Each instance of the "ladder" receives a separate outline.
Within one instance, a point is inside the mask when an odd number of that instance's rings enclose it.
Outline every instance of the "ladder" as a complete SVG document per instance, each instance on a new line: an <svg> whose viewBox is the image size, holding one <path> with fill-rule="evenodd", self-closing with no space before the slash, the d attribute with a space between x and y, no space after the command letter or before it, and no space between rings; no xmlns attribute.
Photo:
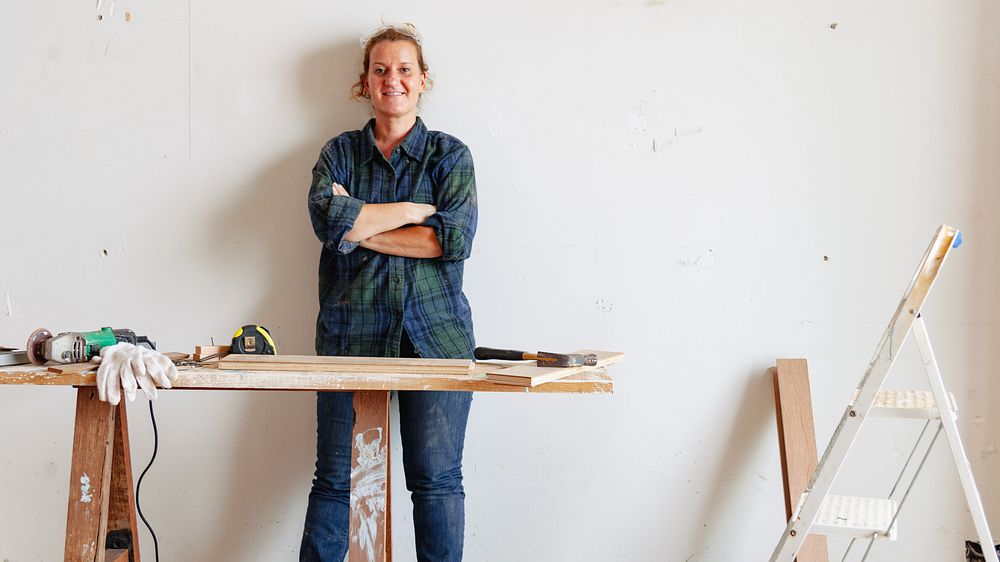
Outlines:
<svg viewBox="0 0 1000 562"><path fill-rule="evenodd" d="M957 407L945 388L920 311L949 252L962 243L960 231L943 224L935 235L895 312L857 389L853 400L848 405L798 504L771 556L771 562L793 562L809 533L852 537L845 560L857 540L868 540L862 559L867 557L877 539L895 540L898 514L930 451L942 431L950 447L968 506L987 562L998 562L982 502L957 427ZM873 415L925 419L925 425L888 498L864 498L830 495L831 488L865 421ZM923 391L885 391L881 388L910 332L914 334L930 387Z"/></svg>

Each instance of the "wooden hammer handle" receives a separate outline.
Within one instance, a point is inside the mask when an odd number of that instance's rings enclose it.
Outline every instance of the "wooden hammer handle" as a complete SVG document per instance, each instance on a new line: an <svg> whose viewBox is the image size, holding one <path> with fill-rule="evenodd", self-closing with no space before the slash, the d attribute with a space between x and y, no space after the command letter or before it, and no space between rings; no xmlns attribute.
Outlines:
<svg viewBox="0 0 1000 562"><path fill-rule="evenodd" d="M516 350L499 349L484 347L477 347L474 351L474 357L479 360L537 360L537 354Z"/></svg>

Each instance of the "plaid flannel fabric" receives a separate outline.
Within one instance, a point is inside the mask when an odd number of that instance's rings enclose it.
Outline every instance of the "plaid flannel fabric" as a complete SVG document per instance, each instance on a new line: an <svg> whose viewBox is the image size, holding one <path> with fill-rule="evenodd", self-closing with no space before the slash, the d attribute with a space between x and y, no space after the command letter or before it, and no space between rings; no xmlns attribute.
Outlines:
<svg viewBox="0 0 1000 562"><path fill-rule="evenodd" d="M372 119L362 130L344 133L325 144L314 170L308 205L314 231L323 244L319 270L320 313L317 322L316 350L320 355L365 356L398 356L401 333L404 328L422 357L472 358L474 339L470 305L462 292L464 260L469 257L477 224L477 204L473 162L469 149L459 140L442 132L428 131L419 117L414 127L387 160L375 144ZM423 224L434 229L444 254L438 259L405 258L377 253L343 240L365 203L388 203L403 201L432 204L438 211ZM350 196L335 196L332 190L333 182L345 186Z"/></svg>

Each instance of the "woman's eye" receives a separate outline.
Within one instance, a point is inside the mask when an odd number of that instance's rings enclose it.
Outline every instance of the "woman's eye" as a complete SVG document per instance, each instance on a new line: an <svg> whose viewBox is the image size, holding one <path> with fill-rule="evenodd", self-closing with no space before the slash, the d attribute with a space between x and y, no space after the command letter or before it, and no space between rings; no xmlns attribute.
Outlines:
<svg viewBox="0 0 1000 562"><path fill-rule="evenodd" d="M411 69L407 67L405 67L401 69L401 71L402 73L407 74L411 71Z"/></svg>
<svg viewBox="0 0 1000 562"><path fill-rule="evenodd" d="M377 68L375 70L374 68L374 73L379 75L383 73L385 69Z"/></svg>

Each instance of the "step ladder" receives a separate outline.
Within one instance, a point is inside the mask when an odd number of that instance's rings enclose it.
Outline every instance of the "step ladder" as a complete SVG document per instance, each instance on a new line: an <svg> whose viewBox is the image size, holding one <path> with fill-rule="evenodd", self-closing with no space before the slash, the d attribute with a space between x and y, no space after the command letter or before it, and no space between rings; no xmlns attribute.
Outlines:
<svg viewBox="0 0 1000 562"><path fill-rule="evenodd" d="M861 560L866 559L877 539L895 540L897 517L937 438L943 432L950 447L968 506L981 544L988 546L993 543L980 496L956 425L957 413L954 398L947 394L920 311L949 252L961 244L961 234L955 229L943 224L938 230L894 314L859 385L770 558L771 562L793 562L808 534L848 536L852 538L844 557L845 561L858 540L868 541ZM927 420L888 498L864 498L830 495L830 490L865 421L874 415ZM931 389L919 391L894 391L881 389L907 337L913 332ZM1000 562L994 549L984 547L985 561Z"/></svg>

